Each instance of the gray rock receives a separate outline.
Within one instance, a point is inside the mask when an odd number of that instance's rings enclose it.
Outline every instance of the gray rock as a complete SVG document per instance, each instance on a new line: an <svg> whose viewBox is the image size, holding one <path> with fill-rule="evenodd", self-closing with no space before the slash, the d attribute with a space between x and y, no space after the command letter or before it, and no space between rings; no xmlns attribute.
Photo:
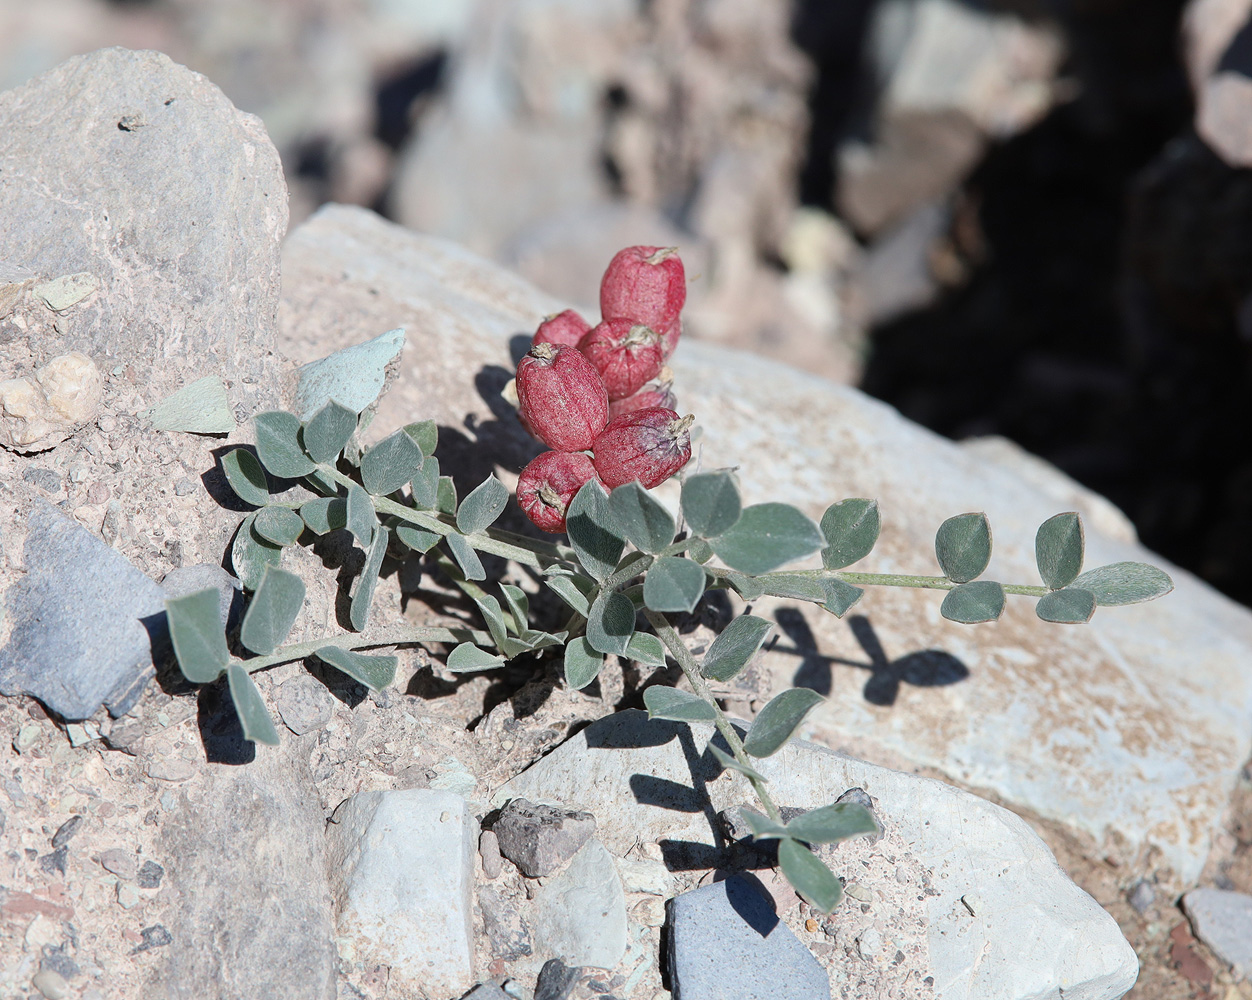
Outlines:
<svg viewBox="0 0 1252 1000"><path fill-rule="evenodd" d="M472 909L476 823L464 799L450 792L430 788L355 794L341 805L327 829L327 854L340 936L350 940L363 960L389 965L393 982L434 995L462 994L474 981L474 947Z"/></svg>
<svg viewBox="0 0 1252 1000"><path fill-rule="evenodd" d="M41 350L79 348L88 354L124 358L141 365L158 398L178 387L179 359L225 378L273 370L273 361L259 359L272 342L279 285L278 246L287 224L286 190L277 154L258 118L237 111L214 83L156 52L111 48L76 57L0 96L0 163L6 183L0 187L0 258L56 280L77 279L52 305L68 308L72 323L48 329ZM99 292L72 303L84 274L99 285Z"/></svg>
<svg viewBox="0 0 1252 1000"><path fill-rule="evenodd" d="M1151 882L1142 879L1137 881L1128 896L1128 900L1137 913L1144 916L1151 907L1155 900L1156 894Z"/></svg>
<svg viewBox="0 0 1252 1000"><path fill-rule="evenodd" d="M334 698L324 684L305 672L285 681L278 687L275 696L275 704L285 725L295 734L302 735L325 726L331 719L334 709Z"/></svg>
<svg viewBox="0 0 1252 1000"><path fill-rule="evenodd" d="M161 587L166 599L174 599L201 590L212 588L219 590L219 608L223 629L230 630L237 623L243 607L243 595L241 583L231 574L219 565L202 563L174 568L162 578Z"/></svg>
<svg viewBox="0 0 1252 1000"><path fill-rule="evenodd" d="M137 884L141 888L159 888L165 872L162 866L150 860L146 860L138 870L136 877Z"/></svg>
<svg viewBox="0 0 1252 1000"><path fill-rule="evenodd" d="M6 615L12 626L8 643L0 651L0 693L31 695L69 721L89 718L104 702L115 717L124 713L134 704L153 673L150 630L159 631L163 617L163 596L160 588L129 563L126 558L43 502L33 508L23 554L27 571L5 595Z"/></svg>
<svg viewBox="0 0 1252 1000"><path fill-rule="evenodd" d="M776 801L814 807L832 802L852 787L870 795L883 828L896 839L892 851L929 874L934 890L915 903L931 966L917 970L921 976L933 975L941 990L960 983L962 1000L1023 1000L1055 992L1060 984L1075 995L1111 1000L1127 991L1137 978L1138 960L1110 915L1070 881L1038 836L1018 816L950 785L877 766L794 739L773 756L756 762ZM650 721L642 711L624 711L597 721L496 791L498 800L519 796L566 802L606 817L597 834L614 853L624 855L638 842L656 841L692 854L691 863L717 864L709 815L751 801L741 781L719 779L720 765L699 751L714 734L711 726ZM977 893L982 916L973 921L961 897ZM888 887L871 883L858 867L856 879L877 895ZM886 868L892 883L898 884L893 865ZM536 951L541 953L540 934L535 930Z"/></svg>
<svg viewBox="0 0 1252 1000"><path fill-rule="evenodd" d="M1252 974L1252 895L1217 889L1202 888L1190 891L1183 896L1182 902L1196 935L1222 960L1233 966L1237 977L1245 977Z"/></svg>
<svg viewBox="0 0 1252 1000"><path fill-rule="evenodd" d="M514 1000L514 998L495 983L483 983L478 985L463 997L462 1000Z"/></svg>
<svg viewBox="0 0 1252 1000"><path fill-rule="evenodd" d="M531 916L532 941L535 954L555 956L571 965L613 969L624 956L627 940L627 921L624 894L613 858L599 841L593 838L587 841L564 870L547 881L535 894Z"/></svg>
<svg viewBox="0 0 1252 1000"><path fill-rule="evenodd" d="M479 850L484 876L491 881L497 878L502 874L502 858L497 837L494 831L486 830L480 834L479 843Z"/></svg>
<svg viewBox="0 0 1252 1000"><path fill-rule="evenodd" d="M570 967L555 958L545 962L537 978L534 1000L568 1000L577 984L582 971L577 967Z"/></svg>
<svg viewBox="0 0 1252 1000"><path fill-rule="evenodd" d="M595 817L589 813L529 802L523 798L508 802L491 828L496 836L501 854L517 865L524 875L531 878L549 875L572 857L593 834L596 824Z"/></svg>
<svg viewBox="0 0 1252 1000"><path fill-rule="evenodd" d="M54 849L64 846L75 836L83 822L83 815L74 815L64 822L55 832L51 840L51 844Z"/></svg>
<svg viewBox="0 0 1252 1000"><path fill-rule="evenodd" d="M62 477L53 470L44 468L30 468L23 473L23 480L46 492L53 493L60 492L62 485Z"/></svg>
<svg viewBox="0 0 1252 1000"><path fill-rule="evenodd" d="M669 904L670 929L668 963L675 1000L716 1000L731 996L744 1000L830 1000L830 985L825 970L773 910L772 904L744 878L735 876L677 896Z"/></svg>
<svg viewBox="0 0 1252 1000"><path fill-rule="evenodd" d="M308 768L308 755L293 741L254 753L252 745L229 741L235 724L232 706L221 703L205 716L205 732L210 758L230 762L209 764L194 785L179 793L177 808L165 814L159 828L157 856L178 859L164 879L172 901L161 913L162 924L181 946L159 949L145 995L162 995L171 1000L194 1000L222 996L279 996L293 1000L332 1000L336 992L338 956L334 943L335 929L322 846L326 824ZM160 866L146 861L138 885L159 885Z"/></svg>
<svg viewBox="0 0 1252 1000"><path fill-rule="evenodd" d="M138 861L135 855L131 852L121 848L111 848L100 853L98 860L102 867L107 871L125 880L132 880L136 877L138 870Z"/></svg>
<svg viewBox="0 0 1252 1000"><path fill-rule="evenodd" d="M511 962L533 953L528 929L516 904L502 898L499 892L489 886L479 889L477 902L484 921L484 928L492 958Z"/></svg>
<svg viewBox="0 0 1252 1000"><path fill-rule="evenodd" d="M62 1000L70 995L70 988L64 977L54 970L47 969L39 972L32 978L32 984L46 1000Z"/></svg>

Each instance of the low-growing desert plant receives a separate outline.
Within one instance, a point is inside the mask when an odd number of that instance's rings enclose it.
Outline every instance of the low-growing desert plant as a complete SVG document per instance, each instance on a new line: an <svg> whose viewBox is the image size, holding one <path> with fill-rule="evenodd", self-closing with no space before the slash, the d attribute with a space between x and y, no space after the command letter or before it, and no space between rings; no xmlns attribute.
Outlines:
<svg viewBox="0 0 1252 1000"><path fill-rule="evenodd" d="M991 526L983 513L962 513L940 524L934 545L941 576L878 574L848 569L870 554L880 534L878 502L860 498L835 501L816 523L794 505L772 502L744 506L733 470L698 471L682 478L677 517L644 488L673 474L672 445L691 422L662 407L644 407L608 421L607 400L586 397L584 362L574 346L535 348L542 392L522 405L546 441L574 427L573 447L595 446L594 465L578 452L544 452L542 476L523 473L517 497L530 518L548 531L565 529L568 541L531 538L494 527L509 501L509 490L493 475L461 499L436 459L437 427L430 421L405 426L362 451L356 442L360 414L332 399L305 420L279 410L254 417L256 452L236 448L222 459L227 480L239 498L258 509L245 516L231 546L231 563L250 598L237 637L224 634L217 590L201 591L167 602L169 626L179 667L192 683L214 683L225 675L245 737L277 744L277 731L251 673L312 656L375 691L393 682L398 659L366 650L407 644L450 645L445 667L455 673L495 670L522 654L561 649L566 684L578 690L594 682L610 655L657 667L676 662L691 691L655 684L642 692L651 719L713 723L731 753L709 742L708 752L751 784L762 809L741 811L756 840L777 839L780 867L791 884L816 908L830 912L841 898L841 883L808 846L875 831L874 817L860 804L835 802L784 821L755 762L779 751L822 697L807 688L787 689L766 703L741 738L710 689L710 682L727 683L747 667L773 628L769 620L746 612L733 619L698 660L680 638L674 616L691 613L710 589L729 589L750 603L764 595L813 603L840 617L849 612L869 585L942 589L941 615L968 624L997 620L1011 594L1035 599L1037 617L1052 623L1085 624L1097 608L1149 601L1173 589L1167 574L1141 563L1119 563L1083 572L1084 537L1078 513L1059 513L1041 524L1034 541L1041 586L983 580L992 552ZM349 601L351 632L283 646L304 601L305 583L281 565L283 549L338 529L348 531L366 554ZM389 551L398 557L423 553L479 608L483 629L398 626L365 635L381 566ZM534 623L526 591L510 584L489 584L479 553L499 556L525 567L569 608L564 623ZM551 382L551 361L573 350L575 391ZM673 256L638 247L667 269L657 302L673 284ZM819 552L822 568L788 570L787 565ZM654 339L626 331L622 351ZM659 479L619 470L664 467ZM272 482L293 480L299 485L275 495ZM657 432L631 452L650 420ZM537 401L556 400L560 412L542 410ZM622 393L646 382L632 376Z"/></svg>

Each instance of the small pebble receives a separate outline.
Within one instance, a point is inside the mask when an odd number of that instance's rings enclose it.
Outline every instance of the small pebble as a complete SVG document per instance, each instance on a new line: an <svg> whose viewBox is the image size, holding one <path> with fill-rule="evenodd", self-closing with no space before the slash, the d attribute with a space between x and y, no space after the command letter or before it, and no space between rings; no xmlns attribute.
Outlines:
<svg viewBox="0 0 1252 1000"><path fill-rule="evenodd" d="M861 884L854 882L850 882L845 885L844 890L846 895L861 902L871 902L875 899L872 892Z"/></svg>
<svg viewBox="0 0 1252 1000"><path fill-rule="evenodd" d="M814 918L808 918L805 922L805 928L810 933L817 933L819 929L819 924Z"/></svg>
<svg viewBox="0 0 1252 1000"><path fill-rule="evenodd" d="M185 477L176 481L174 486L175 492L177 496L187 496L196 491L196 484L190 479Z"/></svg>
<svg viewBox="0 0 1252 1000"><path fill-rule="evenodd" d="M173 782L181 782L190 779L195 773L195 766L192 761L179 757L166 757L147 761L146 770L149 776L153 778Z"/></svg>
<svg viewBox="0 0 1252 1000"><path fill-rule="evenodd" d="M39 857L39 864L41 869L48 874L58 873L62 875L66 874L66 864L68 851L68 847L61 847L48 854Z"/></svg>
<svg viewBox="0 0 1252 1000"><path fill-rule="evenodd" d="M97 729L94 734L84 725L74 723L66 724L66 735L70 743L71 747L76 748L83 746L91 742L99 736Z"/></svg>
<svg viewBox="0 0 1252 1000"><path fill-rule="evenodd" d="M170 812L174 811L177 805L177 796L171 791L166 791L161 796L159 800L160 805L165 811Z"/></svg>
<svg viewBox="0 0 1252 1000"><path fill-rule="evenodd" d="M74 815L59 827L52 838L51 844L54 849L63 847L75 836L83 822L83 815Z"/></svg>
<svg viewBox="0 0 1252 1000"><path fill-rule="evenodd" d="M99 862L105 870L127 880L133 880L136 876L138 869L138 862L134 854L121 848L113 848L102 852L99 856Z"/></svg>
<svg viewBox="0 0 1252 1000"><path fill-rule="evenodd" d="M140 888L159 888L165 871L162 866L148 859L140 868L137 874L137 883Z"/></svg>
<svg viewBox="0 0 1252 1000"><path fill-rule="evenodd" d="M491 830L481 832L479 840L479 848L484 876L489 880L494 880L502 874L502 859L496 834Z"/></svg>
<svg viewBox="0 0 1252 1000"><path fill-rule="evenodd" d="M32 978L32 984L46 1000L62 1000L69 995L69 985L61 975L52 970L42 970Z"/></svg>
<svg viewBox="0 0 1252 1000"><path fill-rule="evenodd" d="M134 886L127 882L119 882L117 886L117 901L122 908L127 910L131 909L140 902L140 895L138 891Z"/></svg>
<svg viewBox="0 0 1252 1000"><path fill-rule="evenodd" d="M864 960L871 960L877 955L881 948L881 937L877 929L871 926L862 931L856 940L857 954Z"/></svg>
<svg viewBox="0 0 1252 1000"><path fill-rule="evenodd" d="M1155 899L1155 890L1149 881L1141 879L1134 886L1129 895L1129 902L1139 915L1144 915L1151 907Z"/></svg>
<svg viewBox="0 0 1252 1000"><path fill-rule="evenodd" d="M24 753L33 747L39 740L42 734L42 727L35 723L27 723L21 727L13 742L14 749L19 753Z"/></svg>
<svg viewBox="0 0 1252 1000"><path fill-rule="evenodd" d="M903 884L908 884L909 880L908 872L906 870L903 866L898 866L895 870L895 878L898 883Z"/></svg>
<svg viewBox="0 0 1252 1000"><path fill-rule="evenodd" d="M157 924L140 930L142 942L131 951L132 955L158 947L169 945L173 941L172 936L162 924Z"/></svg>
<svg viewBox="0 0 1252 1000"><path fill-rule="evenodd" d="M636 923L649 927L660 927L665 923L666 917L665 900L657 896L649 896L636 903L631 912Z"/></svg>

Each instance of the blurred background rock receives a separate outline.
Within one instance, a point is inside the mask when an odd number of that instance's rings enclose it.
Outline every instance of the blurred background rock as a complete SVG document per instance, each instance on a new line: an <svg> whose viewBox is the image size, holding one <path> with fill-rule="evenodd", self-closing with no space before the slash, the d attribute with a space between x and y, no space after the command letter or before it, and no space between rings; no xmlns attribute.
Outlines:
<svg viewBox="0 0 1252 1000"><path fill-rule="evenodd" d="M0 87L11 87L77 53L109 45L159 49L214 80L239 107L261 116L285 161L293 226L327 200L365 205L402 224L464 243L595 314L599 272L615 250L630 243L679 244L691 275L688 335L742 347L863 388L950 437L1005 436L1107 496L1133 519L1144 542L1246 603L1252 600L1252 383L1252 32L1246 0L730 0L0 0Z"/></svg>

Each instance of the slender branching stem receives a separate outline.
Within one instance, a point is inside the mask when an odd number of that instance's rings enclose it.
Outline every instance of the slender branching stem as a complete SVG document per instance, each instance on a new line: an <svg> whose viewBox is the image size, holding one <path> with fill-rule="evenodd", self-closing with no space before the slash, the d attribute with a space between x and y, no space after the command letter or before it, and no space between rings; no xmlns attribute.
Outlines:
<svg viewBox="0 0 1252 1000"><path fill-rule="evenodd" d="M901 574L880 574L815 569L786 571L782 573L768 573L754 578L767 588L769 579L774 576L791 577L807 577L817 579L838 579L850 584L865 586L886 586L946 590L953 590L958 584L944 577ZM1041 597L1050 592L1047 587L1033 585L1002 584L1005 593L1024 596Z"/></svg>
<svg viewBox="0 0 1252 1000"><path fill-rule="evenodd" d="M713 696L699 670L698 664L670 622L663 614L646 609L645 614L660 639L673 655L696 694L711 706L715 714L715 725L725 739L737 761L749 770L753 767L739 736ZM781 814L760 779L746 775L769 817L777 823L782 823Z"/></svg>
<svg viewBox="0 0 1252 1000"><path fill-rule="evenodd" d="M426 643L459 643L468 641L483 645L492 643L491 636L485 632L466 628L418 627L397 628L384 633L368 636L352 633L315 639L282 647L272 654L241 661L242 666L250 673L285 663L306 658L322 648L332 646L354 651L374 647Z"/></svg>

